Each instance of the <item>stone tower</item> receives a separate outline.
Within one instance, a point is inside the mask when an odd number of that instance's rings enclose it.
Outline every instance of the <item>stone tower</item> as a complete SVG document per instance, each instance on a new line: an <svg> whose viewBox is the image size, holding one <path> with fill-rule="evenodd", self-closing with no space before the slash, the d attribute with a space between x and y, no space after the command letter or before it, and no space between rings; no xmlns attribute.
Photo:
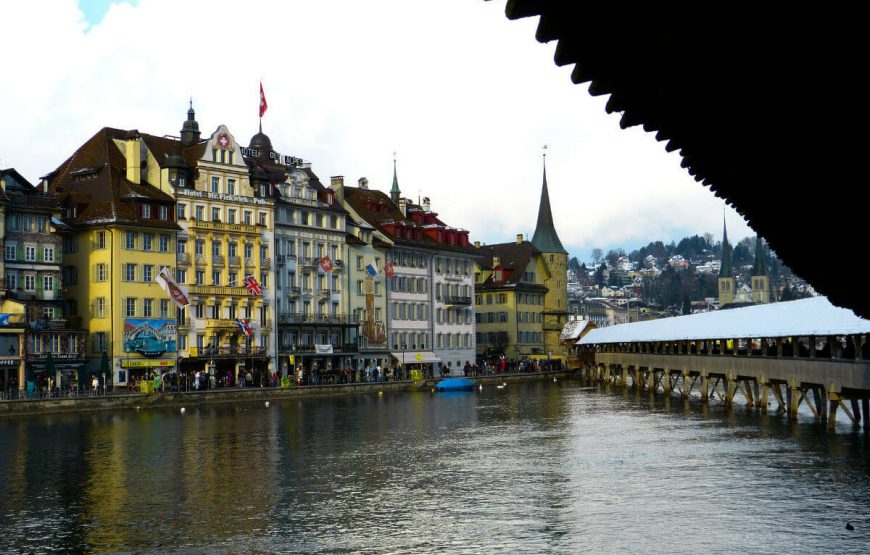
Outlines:
<svg viewBox="0 0 870 555"><path fill-rule="evenodd" d="M735 296L736 282L733 272L733 253L732 248L727 239L727 225L724 224L724 217L723 220L723 229L722 252L721 264L718 281L719 303L720 308L733 302Z"/></svg>
<svg viewBox="0 0 870 555"><path fill-rule="evenodd" d="M567 278L568 254L561 243L554 226L549 198L546 174L546 153L544 156L543 182L536 228L531 242L540 251L550 275L542 276L544 285L548 290L544 298L544 305L542 313L545 350L554 357L565 357L567 354L562 347L559 340L562 328L567 321L568 313Z"/></svg>
<svg viewBox="0 0 870 555"><path fill-rule="evenodd" d="M768 274L764 260L762 240L760 236L757 236L756 240L755 257L752 272L752 299L754 303L766 304L771 302L770 293L770 286Z"/></svg>

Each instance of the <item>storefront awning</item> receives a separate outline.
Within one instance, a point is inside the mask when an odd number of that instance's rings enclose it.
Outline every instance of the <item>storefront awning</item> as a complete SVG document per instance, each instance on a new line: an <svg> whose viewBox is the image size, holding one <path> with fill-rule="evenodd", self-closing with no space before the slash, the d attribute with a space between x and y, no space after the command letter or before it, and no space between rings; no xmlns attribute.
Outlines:
<svg viewBox="0 0 870 555"><path fill-rule="evenodd" d="M404 351L406 352L399 351L390 353L398 362L406 364L427 363L437 363L442 361L433 351Z"/></svg>

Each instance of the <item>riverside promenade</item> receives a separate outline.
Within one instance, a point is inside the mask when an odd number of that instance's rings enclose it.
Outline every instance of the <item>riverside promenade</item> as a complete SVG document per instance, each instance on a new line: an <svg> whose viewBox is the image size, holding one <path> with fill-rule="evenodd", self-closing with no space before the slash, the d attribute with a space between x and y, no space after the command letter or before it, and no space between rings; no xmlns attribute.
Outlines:
<svg viewBox="0 0 870 555"><path fill-rule="evenodd" d="M0 401L0 417L89 411L128 410L182 406L187 407L207 404L294 399L312 397L322 397L410 391L430 391L439 380L435 379L397 381L279 387L226 388L197 391L171 392L159 392L151 394L121 393L96 396L88 396ZM511 373L499 373L468 378L485 387L493 387L504 382L513 382L561 379L578 375L576 370Z"/></svg>

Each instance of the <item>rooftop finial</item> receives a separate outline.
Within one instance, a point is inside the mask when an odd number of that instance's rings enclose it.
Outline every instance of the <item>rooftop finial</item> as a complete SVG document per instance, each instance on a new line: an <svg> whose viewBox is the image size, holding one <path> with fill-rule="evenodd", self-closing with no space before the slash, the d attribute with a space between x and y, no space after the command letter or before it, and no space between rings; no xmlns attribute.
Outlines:
<svg viewBox="0 0 870 555"><path fill-rule="evenodd" d="M396 152L394 151L393 153L394 171L392 187L390 193L391 199L394 203L398 204L400 197L400 190L398 184L396 166Z"/></svg>

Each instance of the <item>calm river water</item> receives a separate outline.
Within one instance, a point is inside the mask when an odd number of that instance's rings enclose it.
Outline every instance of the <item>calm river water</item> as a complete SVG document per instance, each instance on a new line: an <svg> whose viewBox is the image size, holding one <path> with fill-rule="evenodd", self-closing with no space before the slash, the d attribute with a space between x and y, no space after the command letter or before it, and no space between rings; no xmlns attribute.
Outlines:
<svg viewBox="0 0 870 555"><path fill-rule="evenodd" d="M727 553L870 552L870 449L867 436L845 427L830 435L809 419L793 425L780 418L619 390L583 389L577 381L512 384L467 394L400 393L238 405L134 412L77 414L0 420L0 553L67 551L171 552L175 553L368 552L557 553L598 552Z"/></svg>

